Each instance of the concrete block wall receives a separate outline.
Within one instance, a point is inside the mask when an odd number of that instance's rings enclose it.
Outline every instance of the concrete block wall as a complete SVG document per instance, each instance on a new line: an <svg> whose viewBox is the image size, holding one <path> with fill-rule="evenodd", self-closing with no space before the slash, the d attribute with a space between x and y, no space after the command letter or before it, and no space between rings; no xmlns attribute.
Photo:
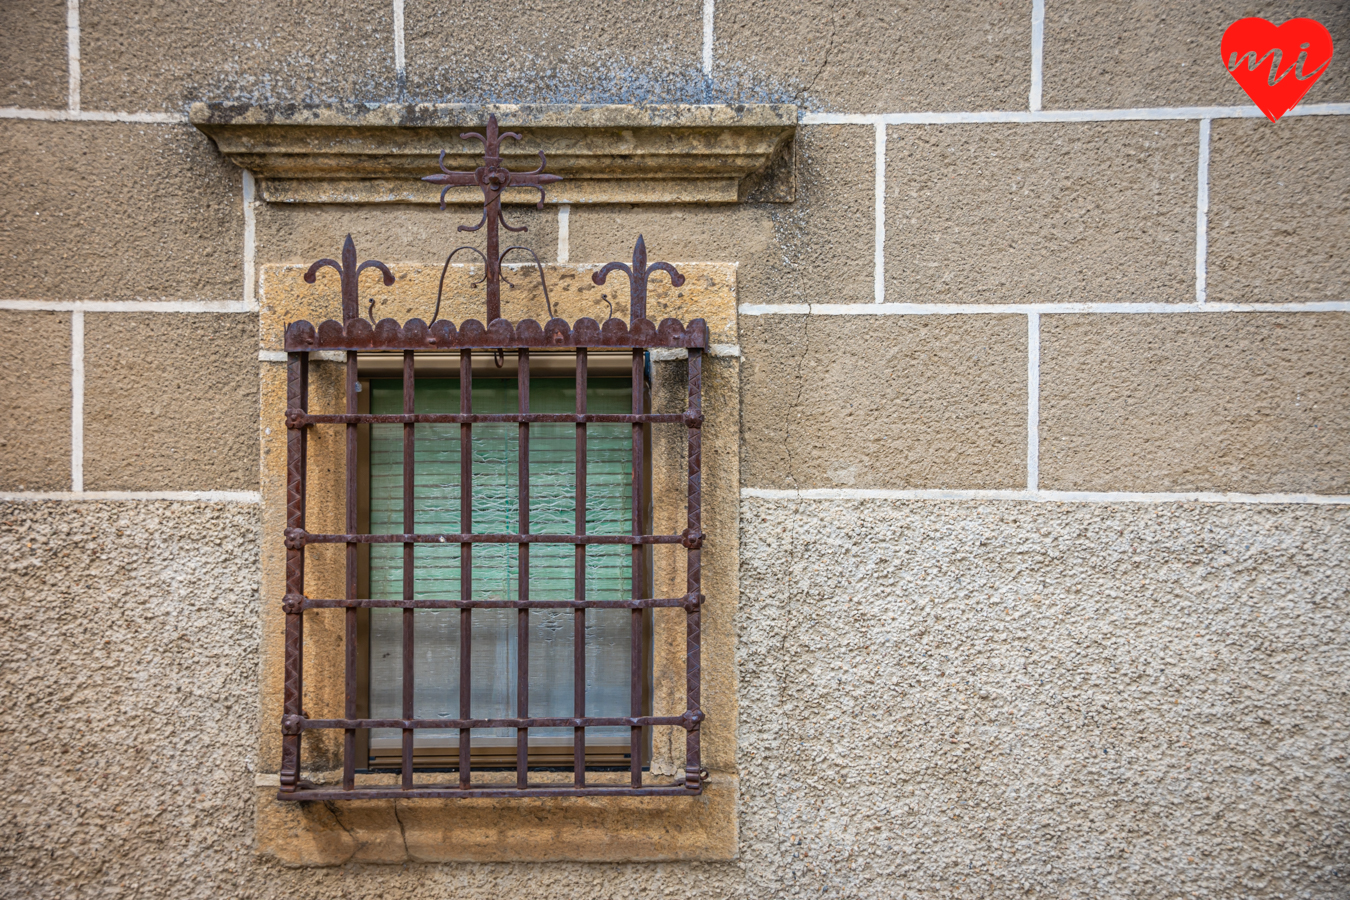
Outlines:
<svg viewBox="0 0 1350 900"><path fill-rule="evenodd" d="M1350 329L1350 79L1336 59L1293 114L1269 124L1217 63L1218 36L1235 17L1314 17L1350 47L1350 8L1345 3L837 2L496 3L166 4L49 0L4 5L0 70L0 320L10 341L0 425L5 787L0 882L6 895L45 897L589 896L830 897L1336 897L1350 892L1349 726ZM638 231L662 259L739 262L741 333L740 859L719 864L371 866L287 870L252 854L258 649L258 534L257 266L331 256L348 229L371 255L414 260L445 246L459 220L428 209L271 208L185 119L185 103L206 97L292 101L797 102L797 202L711 207L575 207L528 216L531 240L559 261L624 260Z"/></svg>

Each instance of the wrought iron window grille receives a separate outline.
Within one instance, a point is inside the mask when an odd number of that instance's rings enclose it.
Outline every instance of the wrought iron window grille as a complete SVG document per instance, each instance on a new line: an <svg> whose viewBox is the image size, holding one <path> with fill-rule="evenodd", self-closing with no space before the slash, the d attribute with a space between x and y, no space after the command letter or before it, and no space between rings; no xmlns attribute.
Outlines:
<svg viewBox="0 0 1350 900"><path fill-rule="evenodd" d="M395 280L384 262L360 262L349 234L339 260L317 260L303 276L311 285L325 266L338 271L344 321L294 322L287 326L287 469L285 635L280 800L627 795L693 796L701 792L707 776L700 759L701 549L701 496L702 356L709 340L704 320L650 322L646 317L647 279L663 271L677 288L685 280L669 262L648 263L644 239L638 237L631 264L611 261L592 276L598 286L617 270L629 278L631 320L580 318L574 324L553 316L543 267L534 251L520 245L500 249L498 226L524 233L502 216L502 194L512 186L538 189L542 210L545 185L562 179L547 173L544 152L537 170L520 174L503 168L499 140L521 135L500 131L493 116L482 133L463 133L460 138L484 143L484 164L472 172L442 171L423 180L447 187L477 185L485 197L480 221L459 231L486 230L486 249L458 246L448 254L441 278L458 252L477 253L485 268L486 324L470 319L457 326L440 318L440 290L430 324L417 319L372 321L360 316L357 278L368 268L377 269L388 286ZM576 425L576 534L538 534L530 529L529 437L532 423ZM632 527L630 535L586 534L587 426L592 423L619 423L632 425ZM471 449L474 425L484 423L518 425L518 532L483 533L473 530ZM471 717L470 624L473 609L517 609L516 717ZM414 521L414 434L423 424L460 425L460 532L417 533ZM590 608L631 610L630 716L588 717L585 708L585 615ZM458 718L414 717L414 610L460 610ZM360 533L358 523L358 425L402 424L403 533ZM390 719L358 718L358 609L402 609L402 717ZM529 716L529 616L532 609L574 610L574 709L571 717ZM649 534L644 522L645 427L658 423L684 425L688 436L687 527L679 534ZM345 709L341 719L310 719L303 709L303 612L312 609L344 609ZM686 617L686 710L679 716L644 715L645 664L642 615L652 608L679 608ZM320 423L346 426L346 534L315 533L306 529L308 434ZM586 411L587 352L591 349L632 352L632 408L629 414L597 414ZM536 413L529 408L531 350L575 352L576 412ZM529 318L513 324L500 317L501 263L513 251L528 252L536 263L550 317L543 325ZM688 350L688 407L681 413L654 414L646 409L644 386L645 354L654 347ZM402 353L403 413L389 416L358 412L358 353ZM453 414L414 413L416 354L456 352L459 356L460 412ZM518 413L473 413L472 361L474 353L492 353L499 365L507 352L518 358ZM585 583L586 547L603 544L632 546L632 597L622 600L588 600ZM572 545L575 549L575 597L569 600L530 600L529 551L534 544ZM397 785L356 783L356 731L377 728L402 730L401 780ZM474 599L471 577L475 545L516 544L519 556L518 599ZM460 545L460 596L428 599L414 597L414 547L426 543ZM379 543L403 545L402 599L371 599L358 596L358 546ZM516 728L516 783L474 782L471 761L471 729ZM616 726L630 729L628 784L587 781L585 729ZM414 730L458 728L458 780L447 785L413 779ZM572 782L530 782L529 729L573 728ZM643 782L643 730L672 725L687 732L684 776L666 784ZM309 412L309 361L316 351L345 352L346 411L340 415ZM322 729L344 732L341 787L310 784L301 777L303 734ZM304 592L307 545L345 544L345 597L308 598ZM687 551L685 595L658 599L646 586L645 547L677 544Z"/></svg>

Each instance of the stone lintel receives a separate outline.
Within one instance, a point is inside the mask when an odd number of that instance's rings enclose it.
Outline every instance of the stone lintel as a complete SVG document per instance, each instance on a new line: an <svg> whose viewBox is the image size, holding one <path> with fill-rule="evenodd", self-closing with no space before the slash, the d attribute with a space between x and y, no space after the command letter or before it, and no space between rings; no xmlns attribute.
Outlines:
<svg viewBox="0 0 1350 900"><path fill-rule="evenodd" d="M547 170L565 179L548 187L547 203L736 203L748 198L789 203L794 195L791 165L775 164L787 158L797 126L797 108L788 104L658 105L519 105L375 104L314 105L201 102L191 104L190 121L213 140L224 155L259 178L259 197L272 203L439 203L440 187L419 180L438 171L438 158L443 150L446 168L469 172L481 164L481 143L460 139L462 132L482 129L494 113L502 130L522 133L521 141L502 140L503 165L516 172L537 169L541 149L547 154ZM446 203L481 204L481 192L475 188L455 188L446 194ZM514 189L503 197L507 204L538 203L537 190Z"/></svg>

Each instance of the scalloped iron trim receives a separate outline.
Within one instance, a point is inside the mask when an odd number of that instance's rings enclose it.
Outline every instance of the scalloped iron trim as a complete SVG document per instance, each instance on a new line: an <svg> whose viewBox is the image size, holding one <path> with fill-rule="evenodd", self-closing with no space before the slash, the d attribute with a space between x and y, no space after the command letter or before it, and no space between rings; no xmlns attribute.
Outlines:
<svg viewBox="0 0 1350 900"><path fill-rule="evenodd" d="M328 319L316 327L307 321L292 322L285 332L285 349L289 352L332 350L405 350L426 351L474 348L673 348L706 349L708 344L707 328L704 319L695 319L686 326L674 318L664 319L659 326L646 319L639 319L630 326L620 319L610 318L602 324L591 318L580 318L574 325L556 317L541 326L536 320L526 319L514 324L499 318L487 326L476 320L468 320L457 327L451 322L442 319L429 326L420 319L412 319L401 325L394 319L385 319L372 326L366 319L354 319L346 325Z"/></svg>

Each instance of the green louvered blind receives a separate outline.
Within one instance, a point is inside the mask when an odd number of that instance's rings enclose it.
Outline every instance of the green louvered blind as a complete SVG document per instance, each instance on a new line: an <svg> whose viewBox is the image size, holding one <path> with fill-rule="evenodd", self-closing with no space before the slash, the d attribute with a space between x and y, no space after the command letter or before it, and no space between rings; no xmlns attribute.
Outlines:
<svg viewBox="0 0 1350 900"><path fill-rule="evenodd" d="M518 527L517 425L477 424L472 429L472 522L475 533L513 533ZM575 425L534 423L530 430L530 525L534 533L571 533L575 526ZM514 717L517 663L516 610L476 608L471 615L471 717ZM415 531L456 533L460 530L460 429L458 425L417 425L414 458ZM414 618L414 715L419 718L459 717L459 611L420 609ZM631 426L592 423L587 430L587 533L628 534L631 527ZM573 612L559 609L530 611L529 696L531 717L573 715ZM588 610L586 617L586 713L591 716L629 715L630 615L626 610ZM370 435L370 530L374 533L402 533L402 426L375 424ZM370 615L370 715L376 718L400 718L402 691L401 610L373 608ZM472 553L474 599L516 599L518 583L518 546L477 543ZM573 599L575 553L571 545L534 544L530 551L530 599ZM590 545L586 553L586 592L590 599L627 599L631 590L631 551L626 545ZM460 590L460 546L416 545L414 593L417 598L457 598ZM370 597L378 599L402 598L402 544L375 544L370 547ZM536 378L530 382L530 411L571 413L576 409L574 378ZM506 413L518 410L515 379L474 379L471 399L474 413ZM588 383L587 410L598 414L630 412L631 382L626 378L591 378ZM459 412L459 379L417 379L415 398L416 413ZM402 413L401 380L371 380L370 412ZM416 747L427 750L458 747L457 729L428 729L417 732ZM515 729L474 730L474 747L515 746ZM571 728L531 729L531 746L572 745ZM627 744L628 728L587 728L588 744ZM371 732L371 751L398 751L399 731L377 728Z"/></svg>

